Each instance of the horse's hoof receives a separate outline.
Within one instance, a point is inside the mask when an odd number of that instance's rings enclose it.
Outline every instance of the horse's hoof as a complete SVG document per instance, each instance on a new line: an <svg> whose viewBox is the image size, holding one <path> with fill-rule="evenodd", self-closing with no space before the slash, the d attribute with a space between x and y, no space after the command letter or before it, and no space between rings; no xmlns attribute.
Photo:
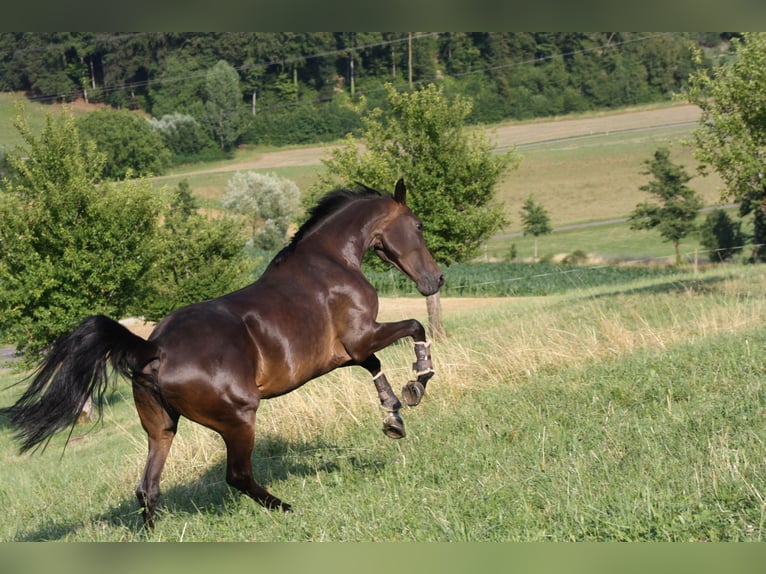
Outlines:
<svg viewBox="0 0 766 574"><path fill-rule="evenodd" d="M425 386L418 381L410 381L402 387L402 397L407 405L411 407L417 406L420 402L425 392Z"/></svg>
<svg viewBox="0 0 766 574"><path fill-rule="evenodd" d="M391 413L383 420L383 431L386 436L393 439L399 439L404 438L406 434L403 421L398 413Z"/></svg>

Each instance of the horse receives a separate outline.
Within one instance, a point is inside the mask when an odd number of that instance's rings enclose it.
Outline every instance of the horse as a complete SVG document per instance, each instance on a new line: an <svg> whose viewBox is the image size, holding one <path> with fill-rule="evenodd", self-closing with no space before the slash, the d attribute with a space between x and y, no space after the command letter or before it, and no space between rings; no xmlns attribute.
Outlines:
<svg viewBox="0 0 766 574"><path fill-rule="evenodd" d="M309 381L340 367L360 366L370 373L384 411L383 433L396 440L406 435L399 411L403 406L386 378L376 353L402 338L411 337L414 343L414 378L402 387L402 396L408 406L418 405L434 372L429 342L422 324L415 319L378 323L379 296L361 270L363 256L369 249L410 278L424 296L436 293L444 282L443 274L424 242L422 221L407 207L405 182L398 180L393 195L365 187L333 190L318 201L287 246L274 257L257 281L237 291L177 309L161 320L145 340L111 318L99 314L84 318L74 330L53 343L21 397L12 406L0 409L14 427L21 452L45 448L54 433L75 425L85 402L92 398L100 417L106 392L119 373L131 380L135 407L148 439L148 454L143 475L135 492L145 528L152 529L160 492L160 478L181 416L217 431L226 445L226 483L269 509L291 511L291 505L274 496L254 480L251 459L255 437L255 417L260 401L289 393Z"/></svg>

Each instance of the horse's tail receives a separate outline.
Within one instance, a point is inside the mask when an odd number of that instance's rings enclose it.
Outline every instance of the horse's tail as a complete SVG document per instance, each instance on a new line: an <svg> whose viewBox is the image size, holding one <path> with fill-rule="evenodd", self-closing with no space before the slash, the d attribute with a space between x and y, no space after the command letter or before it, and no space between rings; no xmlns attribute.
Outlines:
<svg viewBox="0 0 766 574"><path fill-rule="evenodd" d="M17 429L15 438L21 442L19 451L24 452L34 448L47 441L58 431L76 424L86 402L91 396L100 419L103 410L104 398L110 382L108 367L110 362L116 372L130 377L152 359L156 352L155 345L134 334L118 322L102 315L85 318L72 333L61 337L54 343L33 377L32 382L14 405L0 410Z"/></svg>

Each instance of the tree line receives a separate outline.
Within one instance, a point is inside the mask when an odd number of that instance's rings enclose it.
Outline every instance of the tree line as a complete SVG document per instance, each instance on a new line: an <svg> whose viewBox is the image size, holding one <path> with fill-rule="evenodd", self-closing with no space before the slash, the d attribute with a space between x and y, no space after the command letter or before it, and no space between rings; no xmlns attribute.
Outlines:
<svg viewBox="0 0 766 574"><path fill-rule="evenodd" d="M695 62L690 47L698 47L711 56L726 46L732 35L728 33L529 32L462 32L404 33L400 32L114 33L91 32L15 33L0 33L0 91L21 91L41 103L83 100L104 103L116 108L139 109L165 124L187 122L183 129L210 140L185 153L197 154L204 145L226 149L241 143L311 143L329 141L361 129L357 107L365 101L370 108L386 105L385 82L404 89L436 81L441 82L448 96L463 95L474 101L467 123L490 123L510 118L524 119L665 100L685 88L690 73L700 66L711 66L710 58Z"/></svg>

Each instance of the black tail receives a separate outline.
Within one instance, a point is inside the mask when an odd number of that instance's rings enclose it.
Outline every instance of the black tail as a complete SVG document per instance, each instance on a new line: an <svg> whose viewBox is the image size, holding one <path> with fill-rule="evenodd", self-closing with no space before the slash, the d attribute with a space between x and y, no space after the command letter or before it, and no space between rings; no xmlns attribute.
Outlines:
<svg viewBox="0 0 766 574"><path fill-rule="evenodd" d="M100 418L103 407L104 397L110 382L108 367L110 362L115 371L129 377L151 360L154 346L115 321L100 314L84 319L74 332L57 340L36 372L30 385L14 405L0 410L0 415L6 416L17 429L15 438L21 442L20 451L24 452L34 448L47 441L58 431L75 425L88 398L92 397Z"/></svg>

